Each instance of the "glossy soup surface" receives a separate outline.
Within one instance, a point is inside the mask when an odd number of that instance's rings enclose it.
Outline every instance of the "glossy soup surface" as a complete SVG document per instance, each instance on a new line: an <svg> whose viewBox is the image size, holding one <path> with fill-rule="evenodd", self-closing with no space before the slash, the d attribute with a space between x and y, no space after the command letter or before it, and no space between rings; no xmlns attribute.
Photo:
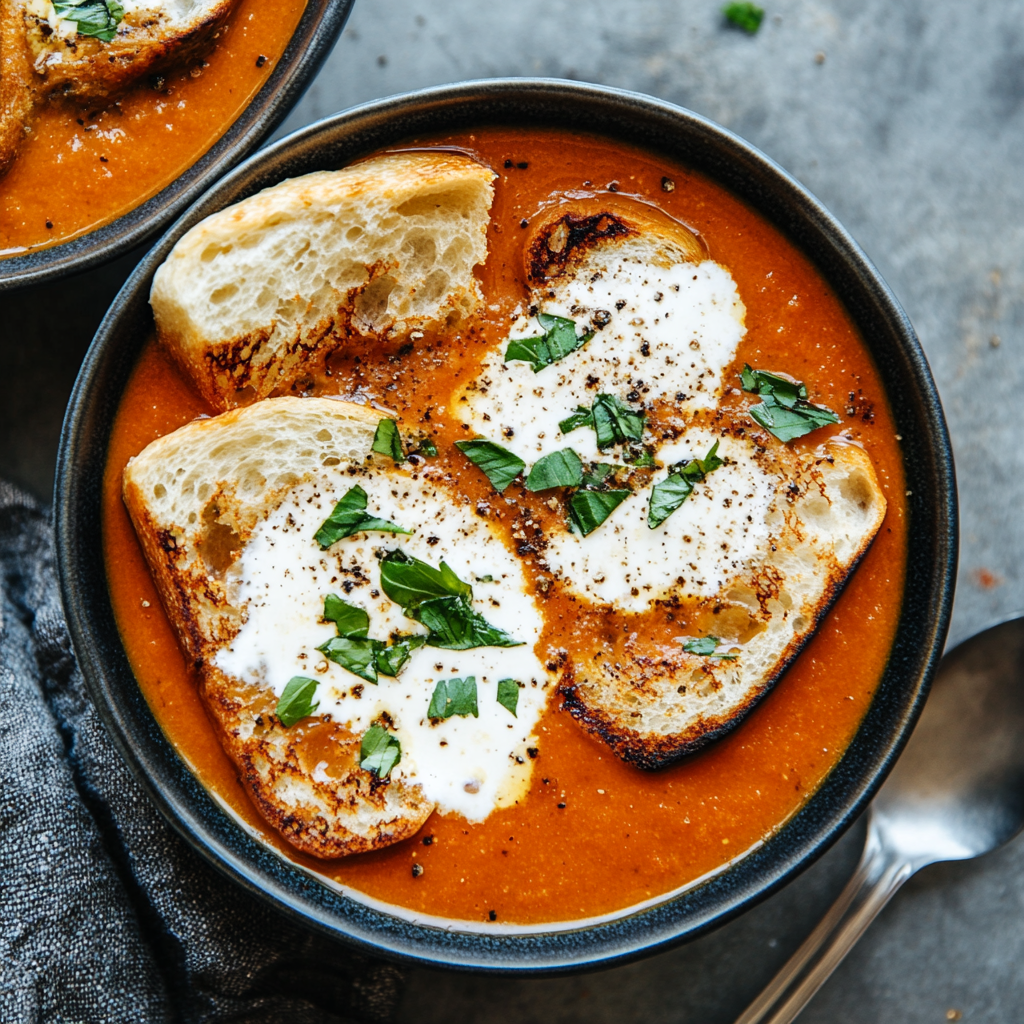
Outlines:
<svg viewBox="0 0 1024 1024"><path fill-rule="evenodd" d="M241 0L205 59L205 66L178 67L165 73L160 84L145 78L108 104L80 105L56 100L34 112L30 131L8 172L0 180L0 259L71 239L98 228L137 207L177 179L224 134L268 78L298 25L307 0Z"/></svg>
<svg viewBox="0 0 1024 1024"><path fill-rule="evenodd" d="M408 146L446 145L474 155L498 172L487 262L479 274L487 305L484 321L458 335L426 339L393 363L374 345L347 348L315 383L313 393L338 394L395 410L405 429L413 430L478 368L483 348L505 340L511 312L527 295L521 252L527 224L569 190L595 192L594 201L627 212L637 202L649 203L698 230L713 258L731 271L747 311L747 333L727 378L746 362L806 380L814 398L841 413L844 433L863 444L874 461L889 509L873 545L813 639L770 694L735 731L695 757L666 770L645 772L622 763L602 742L586 734L553 698L538 730L539 748L528 798L477 823L435 813L416 837L375 853L319 862L295 852L264 824L247 797L208 719L163 610L121 500L120 479L127 460L153 440L210 411L152 341L147 342L124 396L111 440L104 495L104 540L111 594L122 637L140 685L169 740L206 785L284 855L373 898L420 913L501 926L590 918L650 900L721 868L767 838L798 810L837 763L864 715L886 664L901 603L906 552L905 488L900 450L882 383L846 311L803 254L751 209L711 181L657 156L606 140L565 132L499 129L409 141ZM486 480L463 469L456 475L469 500L487 496ZM437 427L442 453L459 434L454 423ZM794 444L815 448L828 434L822 431Z"/></svg>

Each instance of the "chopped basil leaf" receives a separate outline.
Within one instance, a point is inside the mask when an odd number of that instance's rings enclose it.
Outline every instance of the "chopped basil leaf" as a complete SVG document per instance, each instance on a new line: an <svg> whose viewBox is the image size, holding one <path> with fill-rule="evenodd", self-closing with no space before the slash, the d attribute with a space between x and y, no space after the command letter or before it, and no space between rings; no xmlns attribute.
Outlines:
<svg viewBox="0 0 1024 1024"><path fill-rule="evenodd" d="M593 463L588 471L583 474L583 484L589 487L600 486L605 483L607 478L620 470L626 469L627 467L615 464Z"/></svg>
<svg viewBox="0 0 1024 1024"><path fill-rule="evenodd" d="M787 442L805 435L818 428L840 422L839 417L827 407L810 403L806 386L803 382L792 381L768 371L752 369L746 364L740 376L743 390L758 394L763 400L749 409L752 418L781 441Z"/></svg>
<svg viewBox="0 0 1024 1024"><path fill-rule="evenodd" d="M117 28L124 16L124 7L115 0L54 0L54 10L62 19L75 22L78 34L94 37L109 43L115 38Z"/></svg>
<svg viewBox="0 0 1024 1024"><path fill-rule="evenodd" d="M369 616L365 609L347 603L337 595L330 594L325 598L323 618L335 622L339 636L364 638L368 635L369 621Z"/></svg>
<svg viewBox="0 0 1024 1024"><path fill-rule="evenodd" d="M408 661L412 652L426 643L428 637L421 635L411 635L396 638L391 645L377 651L375 662L375 666L379 674L392 677L396 677Z"/></svg>
<svg viewBox="0 0 1024 1024"><path fill-rule="evenodd" d="M839 423L840 419L833 411L825 407L802 402L792 409L776 404L775 397L766 397L760 404L751 407L749 411L755 421L784 443L805 435L820 427Z"/></svg>
<svg viewBox="0 0 1024 1024"><path fill-rule="evenodd" d="M472 587L458 577L446 563L442 562L439 570L399 550L385 556L381 563L381 586L390 599L402 606L407 615L427 626L430 632L426 640L427 645L440 648L461 650L484 646L516 647L522 643L488 622L471 607Z"/></svg>
<svg viewBox="0 0 1024 1024"><path fill-rule="evenodd" d="M428 710L428 717L434 719L446 719L456 715L479 717L477 697L477 688L474 676L469 676L464 679L456 678L438 681L434 690Z"/></svg>
<svg viewBox="0 0 1024 1024"><path fill-rule="evenodd" d="M505 362L516 361L525 361L530 363L535 373L556 362L580 348L594 336L592 331L577 337L575 321L548 314L540 313L536 318L545 332L543 336L537 337L511 340L504 355Z"/></svg>
<svg viewBox="0 0 1024 1024"><path fill-rule="evenodd" d="M598 448L602 449L631 441L640 441L643 435L645 419L645 414L633 411L613 395L599 394L593 404L593 418Z"/></svg>
<svg viewBox="0 0 1024 1024"><path fill-rule="evenodd" d="M513 679L503 679L498 682L497 697L497 702L507 709L514 717L517 717L517 708L519 693L519 685L517 681Z"/></svg>
<svg viewBox="0 0 1024 1024"><path fill-rule="evenodd" d="M743 390L759 394L763 396L773 394L780 403L791 409L799 400L808 400L808 394L806 386L803 382L793 381L769 371L754 370L746 363L740 376Z"/></svg>
<svg viewBox="0 0 1024 1024"><path fill-rule="evenodd" d="M420 443L416 450L416 454L426 457L436 457L438 454L438 449L435 443L430 438L425 438Z"/></svg>
<svg viewBox="0 0 1024 1024"><path fill-rule="evenodd" d="M384 647L383 642L365 637L354 637L341 636L333 637L316 648L341 667L367 681L376 685L378 681L376 662L378 654Z"/></svg>
<svg viewBox="0 0 1024 1024"><path fill-rule="evenodd" d="M362 738L360 753L360 767L364 770L373 772L382 780L387 778L392 770L401 760L401 751L399 739L375 722Z"/></svg>
<svg viewBox="0 0 1024 1024"><path fill-rule="evenodd" d="M729 22L750 34L756 34L761 24L765 13L762 8L751 2L733 2L725 5L722 9L723 14Z"/></svg>
<svg viewBox="0 0 1024 1024"><path fill-rule="evenodd" d="M504 647L518 646L523 643L490 623L472 608L465 599L457 597L442 597L425 601L419 606L417 619L430 630L427 640L429 646L443 649L464 650L487 646Z"/></svg>
<svg viewBox="0 0 1024 1024"><path fill-rule="evenodd" d="M631 454L626 460L631 465L638 468L655 468L656 464L654 457L650 451L642 450L635 455Z"/></svg>
<svg viewBox="0 0 1024 1024"><path fill-rule="evenodd" d="M585 490L578 491L569 498L569 518L571 527L581 535L585 536L592 532L604 522L615 508L633 493L627 489L605 491Z"/></svg>
<svg viewBox="0 0 1024 1024"><path fill-rule="evenodd" d="M598 448L604 449L617 444L624 444L630 441L637 442L642 440L645 422L645 414L631 409L612 394L599 394L595 399L590 410L580 406L568 417L559 423L559 429L564 434L583 426L590 426L596 431Z"/></svg>
<svg viewBox="0 0 1024 1024"><path fill-rule="evenodd" d="M372 451L383 455L390 456L397 465L405 461L401 438L396 420L385 418L380 420L375 433L371 448Z"/></svg>
<svg viewBox="0 0 1024 1024"><path fill-rule="evenodd" d="M275 713L285 727L289 728L302 719L312 714L319 707L319 702L313 702L312 698L318 685L318 680L300 676L294 676L287 683L275 709Z"/></svg>
<svg viewBox="0 0 1024 1024"><path fill-rule="evenodd" d="M477 467L481 469L498 492L503 492L522 471L525 467L524 461L500 445L482 438L467 441L457 441L456 445Z"/></svg>
<svg viewBox="0 0 1024 1024"><path fill-rule="evenodd" d="M472 600L472 587L461 580L444 561L438 570L427 563L413 557L398 549L389 553L381 560L381 587L390 599L401 606L413 618L417 618L416 612L423 601L436 597L455 596Z"/></svg>
<svg viewBox="0 0 1024 1024"><path fill-rule="evenodd" d="M723 461L716 454L720 442L716 441L703 459L697 458L673 470L665 479L654 485L652 489L648 513L648 527L653 529L660 525L685 502L690 495L696 483L709 473L723 465Z"/></svg>
<svg viewBox="0 0 1024 1024"><path fill-rule="evenodd" d="M489 583L494 582L494 577L488 573L487 575L481 576L476 577L476 582L483 583Z"/></svg>
<svg viewBox="0 0 1024 1024"><path fill-rule="evenodd" d="M718 637L710 636L688 640L683 646L683 650L688 653L709 657L714 657L721 660L735 660L739 655L729 654L715 654L716 650L721 641Z"/></svg>
<svg viewBox="0 0 1024 1024"><path fill-rule="evenodd" d="M576 410L568 417L559 423L559 428L562 433L568 433L580 427L585 426L593 427L594 423L592 411L579 405Z"/></svg>
<svg viewBox="0 0 1024 1024"><path fill-rule="evenodd" d="M367 494L358 484L348 490L316 533L314 538L324 551L338 541L360 532L373 531L407 534L412 533L392 522L369 515L365 511L367 504Z"/></svg>
<svg viewBox="0 0 1024 1024"><path fill-rule="evenodd" d="M532 468L525 482L526 489L535 492L565 486L579 486L583 479L582 463L579 457L572 448L566 448L549 454L541 458Z"/></svg>

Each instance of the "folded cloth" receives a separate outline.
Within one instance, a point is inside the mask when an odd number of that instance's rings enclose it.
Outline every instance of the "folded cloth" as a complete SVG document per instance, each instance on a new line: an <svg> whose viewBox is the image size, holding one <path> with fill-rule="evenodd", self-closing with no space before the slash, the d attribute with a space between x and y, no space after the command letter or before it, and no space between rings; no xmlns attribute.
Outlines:
<svg viewBox="0 0 1024 1024"><path fill-rule="evenodd" d="M29 496L0 481L0 973L0 1021L111 1024L163 1022L286 1022L292 1024L389 1021L396 1010L403 976L398 968L354 953L326 939L304 931L224 880L174 833L151 804L106 735L83 684L63 616L54 569L53 538L48 516Z"/></svg>

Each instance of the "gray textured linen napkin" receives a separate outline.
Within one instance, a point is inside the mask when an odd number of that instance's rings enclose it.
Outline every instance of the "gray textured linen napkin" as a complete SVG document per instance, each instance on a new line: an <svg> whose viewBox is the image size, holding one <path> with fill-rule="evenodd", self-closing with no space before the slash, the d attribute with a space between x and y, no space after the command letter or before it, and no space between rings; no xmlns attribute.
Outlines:
<svg viewBox="0 0 1024 1024"><path fill-rule="evenodd" d="M401 989L402 971L302 930L223 879L180 839L152 806L111 743L86 692L63 617L54 568L52 532L48 515L28 496L0 480L0 974L0 1021L49 1023L246 1022L304 1024L389 1021L393 1017Z"/></svg>

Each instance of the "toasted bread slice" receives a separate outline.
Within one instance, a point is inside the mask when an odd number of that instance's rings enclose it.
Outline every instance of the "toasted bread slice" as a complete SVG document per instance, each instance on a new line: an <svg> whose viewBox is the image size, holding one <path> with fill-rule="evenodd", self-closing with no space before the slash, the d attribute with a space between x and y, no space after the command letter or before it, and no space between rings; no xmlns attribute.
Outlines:
<svg viewBox="0 0 1024 1024"><path fill-rule="evenodd" d="M24 30L22 10L19 0L0 0L0 173L6 170L16 154L25 135L28 118L33 106L29 54Z"/></svg>
<svg viewBox="0 0 1024 1024"><path fill-rule="evenodd" d="M628 637L613 654L569 664L562 685L566 708L583 724L606 741L620 757L642 768L658 768L698 750L736 726L771 687L807 642L876 534L885 515L886 503L870 459L862 448L839 439L828 442L814 455L800 455L764 436L764 448L751 439L739 442L750 446L750 457L777 477L779 484L764 517L771 532L760 551L714 593L683 614L695 638L713 636L720 640L713 656L685 652L683 645L657 653ZM707 544L723 547L737 538L715 533ZM682 572L685 560L680 543L677 564ZM610 549L613 535L604 540Z"/></svg>
<svg viewBox="0 0 1024 1024"><path fill-rule="evenodd" d="M248 397L260 398L316 371L326 356L350 334L387 339L418 329L439 328L475 310L482 299L473 268L484 261L493 172L467 157L445 152L408 152L386 155L336 171L312 173L283 182L207 218L184 235L156 273L150 297L160 339L214 407L226 408Z"/></svg>
<svg viewBox="0 0 1024 1024"><path fill-rule="evenodd" d="M124 469L124 499L168 614L197 673L204 702L221 729L223 742L251 796L266 818L298 849L323 859L375 849L414 834L434 809L420 789L397 778L384 783L359 767L359 739L325 716L314 716L286 729L276 715L274 693L228 676L214 664L214 657L241 629L243 610L232 605L225 575L258 524L300 482L321 477L325 468L362 462L369 452L379 415L364 407L329 399L279 398L192 423L152 443ZM329 762L329 775L317 768Z"/></svg>
<svg viewBox="0 0 1024 1024"><path fill-rule="evenodd" d="M144 0L124 5L124 16L110 42L76 32L75 22L61 19L50 0L24 0L24 25L32 66L36 74L35 89L42 95L64 95L82 99L110 97L145 75L153 74L171 65L198 58L216 39L237 0Z"/></svg>

